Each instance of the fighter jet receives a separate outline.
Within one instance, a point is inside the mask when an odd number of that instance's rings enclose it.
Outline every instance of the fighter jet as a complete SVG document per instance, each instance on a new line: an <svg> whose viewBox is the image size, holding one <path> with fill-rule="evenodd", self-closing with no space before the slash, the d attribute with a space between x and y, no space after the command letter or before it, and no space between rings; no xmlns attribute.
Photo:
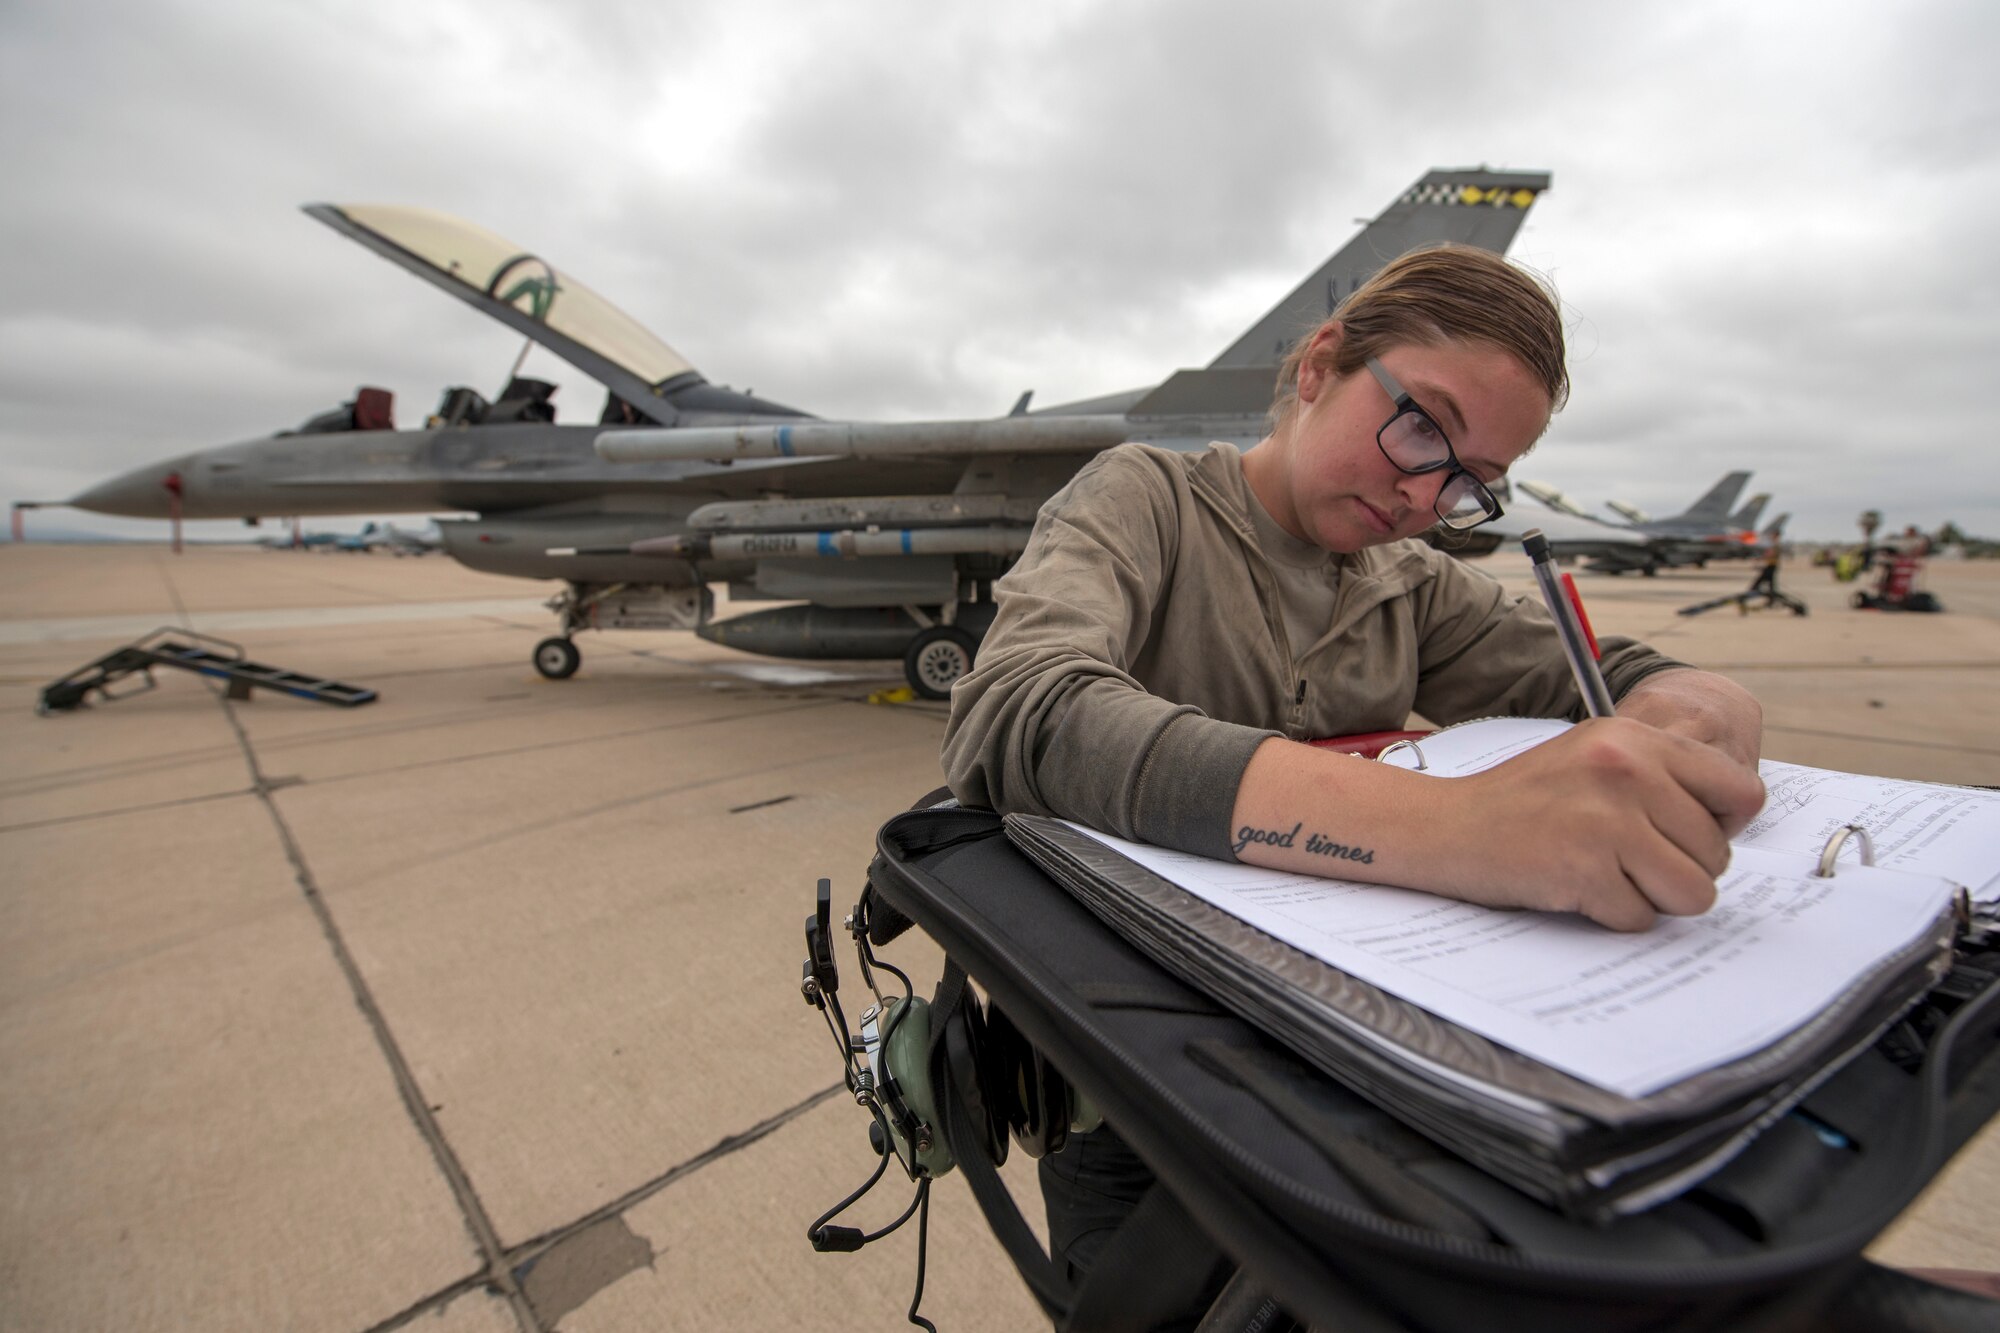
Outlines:
<svg viewBox="0 0 2000 1333"><path fill-rule="evenodd" d="M1686 510L1676 515L1659 519L1645 518L1631 523L1630 530L1649 539L1652 546L1646 561L1638 563L1618 556L1600 557L1589 568L1618 575L1635 568L1649 577L1665 566L1702 566L1720 554L1755 538L1754 529L1737 525L1730 512L1752 475L1747 471L1733 471L1726 474ZM1753 521L1762 506L1758 503L1750 515Z"/></svg>
<svg viewBox="0 0 2000 1333"><path fill-rule="evenodd" d="M1556 504L1547 497L1561 493L1528 481L1514 487L1504 478L1492 488L1504 509L1501 517L1462 534L1436 529L1429 535L1432 544L1462 558L1477 558L1503 548L1519 552L1523 539L1532 531L1541 531L1556 559L1565 562L1580 558L1608 564L1642 567L1656 558L1656 544L1650 536L1588 516L1569 503ZM1547 504L1548 510L1536 510L1514 503L1516 488Z"/></svg>
<svg viewBox="0 0 2000 1333"><path fill-rule="evenodd" d="M1421 245L1451 240L1505 252L1550 176L1476 168L1428 172L1205 368L1180 370L1160 384L1030 412L1026 394L1005 417L954 422L838 423L710 383L689 361L595 292L517 244L475 225L423 208L309 204L308 215L531 339L605 385L608 395L597 423L557 424L550 384L516 377L494 403L468 388L448 388L422 430L395 430L388 395L373 389L291 431L156 462L94 487L69 503L98 513L179 518L458 511L474 515L438 524L445 551L475 570L565 583L550 605L560 625L532 654L544 677L567 678L581 662L573 636L586 629L673 628L754 653L803 658L900 658L917 693L940 698L969 664L993 613L990 588L1023 548L1038 507L1093 454L1127 439L1192 450L1218 439L1249 445L1263 436L1278 364L1291 345L1388 260ZM716 619L714 586L736 601L778 601L789 605Z"/></svg>

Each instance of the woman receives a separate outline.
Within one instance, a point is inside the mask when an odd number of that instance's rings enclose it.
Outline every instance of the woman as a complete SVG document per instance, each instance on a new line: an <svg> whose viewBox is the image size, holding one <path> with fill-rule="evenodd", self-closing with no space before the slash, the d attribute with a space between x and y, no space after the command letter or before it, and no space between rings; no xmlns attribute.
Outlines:
<svg viewBox="0 0 2000 1333"><path fill-rule="evenodd" d="M1761 807L1759 707L1742 688L1619 637L1602 639L1603 667L1618 710L1478 776L1444 780L1303 745L1307 738L1401 728L1412 711L1439 725L1491 714L1583 717L1583 706L1544 608L1414 538L1437 523L1462 530L1499 514L1490 489L1539 438L1568 393L1559 310L1544 288L1489 251L1448 245L1393 260L1297 347L1282 369L1272 432L1247 454L1223 443L1193 454L1125 444L1098 457L1044 507L1020 563L995 587L997 614L974 669L955 686L944 752L947 779L964 804L1067 816L1108 832L1224 859L1412 887L1486 904L1579 912L1613 929L1644 930L1658 913L1695 914L1711 906L1732 835ZM1151 1182L1143 1165L1107 1130L1041 1163L1054 1245L1077 1272Z"/></svg>
<svg viewBox="0 0 2000 1333"><path fill-rule="evenodd" d="M1485 904L1577 911L1615 929L1645 929L1656 915L1705 911L1727 858L1727 841L1762 805L1755 769L1762 714L1745 690L1620 638L1605 638L1603 666L1619 711L1477 777L1445 781L1304 746L1311 737L1401 728L1412 710L1439 725L1494 714L1582 717L1582 704L1543 607L1412 538L1440 522L1464 528L1498 514L1489 489L1537 440L1568 391L1559 314L1547 291L1490 251L1450 245L1402 256L1364 285L1287 359L1272 433L1246 454L1222 443L1188 455L1128 444L1098 457L1044 507L1022 561L996 587L997 615L974 670L956 685L943 756L949 782L964 803L1068 816L1110 832L1225 859L1421 888ZM1332 863L1305 851L1308 835L1361 853ZM1256 832L1302 826L1289 848L1257 841Z"/></svg>

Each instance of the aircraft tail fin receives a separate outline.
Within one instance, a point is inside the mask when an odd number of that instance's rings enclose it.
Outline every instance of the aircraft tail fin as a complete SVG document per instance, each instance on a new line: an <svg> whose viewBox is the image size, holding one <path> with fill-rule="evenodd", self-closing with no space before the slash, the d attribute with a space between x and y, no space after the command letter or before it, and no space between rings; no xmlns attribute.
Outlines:
<svg viewBox="0 0 2000 1333"><path fill-rule="evenodd" d="M1771 497L1770 493L1759 493L1752 496L1728 521L1733 528L1749 531L1755 531L1758 522Z"/></svg>
<svg viewBox="0 0 2000 1333"><path fill-rule="evenodd" d="M1550 186L1547 172L1501 172L1482 168L1436 169L1426 174L1210 364L1210 369L1237 367L1277 367L1296 340L1314 328L1346 297L1390 260L1421 246L1443 242L1473 244L1504 254L1539 194Z"/></svg>
<svg viewBox="0 0 2000 1333"><path fill-rule="evenodd" d="M1682 514L1676 516L1676 520L1703 520L1726 521L1734 504L1747 484L1751 475L1750 471L1735 471L1727 474Z"/></svg>

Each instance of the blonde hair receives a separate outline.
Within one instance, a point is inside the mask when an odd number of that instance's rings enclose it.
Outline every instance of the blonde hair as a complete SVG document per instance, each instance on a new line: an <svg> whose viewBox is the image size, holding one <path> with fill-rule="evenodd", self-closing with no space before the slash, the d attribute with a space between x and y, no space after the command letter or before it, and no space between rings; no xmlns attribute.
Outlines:
<svg viewBox="0 0 2000 1333"><path fill-rule="evenodd" d="M1437 346L1450 341L1480 342L1514 355L1548 391L1552 412L1561 409L1570 393L1562 326L1556 295L1544 282L1489 250L1460 244L1443 244L1410 251L1387 264L1343 301L1331 316L1297 343L1281 365L1270 419L1274 429L1288 420L1296 407L1298 374L1309 356L1319 368L1343 377L1361 370L1366 361L1398 345ZM1339 342L1314 348L1314 339L1336 322L1343 328Z"/></svg>

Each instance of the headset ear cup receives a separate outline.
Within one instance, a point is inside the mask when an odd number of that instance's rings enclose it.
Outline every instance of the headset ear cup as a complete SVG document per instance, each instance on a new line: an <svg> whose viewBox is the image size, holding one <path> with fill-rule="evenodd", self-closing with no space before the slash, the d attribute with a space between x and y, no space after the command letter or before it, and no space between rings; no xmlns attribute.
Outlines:
<svg viewBox="0 0 2000 1333"><path fill-rule="evenodd" d="M923 1175L935 1179L948 1173L955 1164L945 1137L929 1060L931 1009L922 998L896 999L889 1000L883 1016L885 1035L881 1059L882 1068L895 1099L910 1121L893 1126ZM907 1142L910 1134L917 1134L922 1145Z"/></svg>

